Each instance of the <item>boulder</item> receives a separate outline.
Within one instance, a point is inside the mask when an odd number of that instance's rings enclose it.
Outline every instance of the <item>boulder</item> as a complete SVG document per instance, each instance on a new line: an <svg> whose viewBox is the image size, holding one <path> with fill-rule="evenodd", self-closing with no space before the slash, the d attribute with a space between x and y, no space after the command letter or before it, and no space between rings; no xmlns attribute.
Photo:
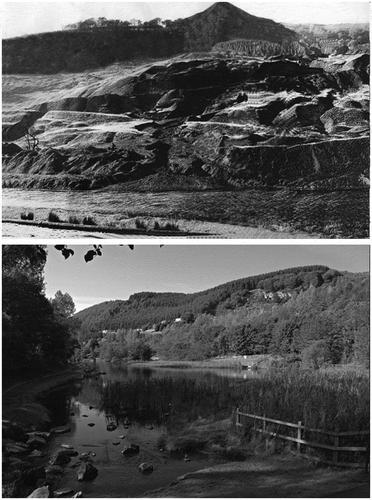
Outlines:
<svg viewBox="0 0 372 500"><path fill-rule="evenodd" d="M132 444L129 446L124 446L122 453L123 455L127 455L138 454L140 450L140 448L138 445Z"/></svg>
<svg viewBox="0 0 372 500"><path fill-rule="evenodd" d="M63 451L59 451L51 458L50 463L52 465L57 465L59 466L68 464L71 460L71 455L69 454L69 450L61 450Z"/></svg>
<svg viewBox="0 0 372 500"><path fill-rule="evenodd" d="M51 465L53 466L48 466L45 470L46 474L52 476L56 476L63 475L64 471L62 467L55 465Z"/></svg>
<svg viewBox="0 0 372 500"><path fill-rule="evenodd" d="M44 438L34 435L32 436L30 436L26 444L27 444L33 447L39 447L44 446L46 445L46 441Z"/></svg>
<svg viewBox="0 0 372 500"><path fill-rule="evenodd" d="M51 433L60 434L64 433L71 432L71 427L66 425L67 426L61 426L55 427L50 430Z"/></svg>
<svg viewBox="0 0 372 500"><path fill-rule="evenodd" d="M27 498L48 498L52 497L51 490L50 492L49 486L44 486L39 488L38 488L31 493Z"/></svg>
<svg viewBox="0 0 372 500"><path fill-rule="evenodd" d="M5 449L7 453L12 454L19 454L26 453L29 449L29 445L26 444L21 442L9 442L8 444L7 442Z"/></svg>
<svg viewBox="0 0 372 500"><path fill-rule="evenodd" d="M154 469L154 467L146 462L139 464L139 469L142 473L146 474L148 473L152 473Z"/></svg>
<svg viewBox="0 0 372 500"><path fill-rule="evenodd" d="M73 496L74 490L67 488L64 489L55 490L54 493L54 497L56 498L67 497L71 497L72 494Z"/></svg>
<svg viewBox="0 0 372 500"><path fill-rule="evenodd" d="M107 425L107 430L109 431L113 431L117 429L117 428L116 424L112 423L111 423Z"/></svg>
<svg viewBox="0 0 372 500"><path fill-rule="evenodd" d="M51 435L51 433L50 432L38 431L34 431L26 434L30 437L34 437L35 436L40 437L44 439L49 439Z"/></svg>
<svg viewBox="0 0 372 500"><path fill-rule="evenodd" d="M77 476L78 481L88 481L92 480L96 478L98 474L98 470L90 463L85 463L83 464L82 464L78 471Z"/></svg>
<svg viewBox="0 0 372 500"><path fill-rule="evenodd" d="M28 456L31 458L40 458L46 456L46 453L42 452L43 451L37 450L36 449Z"/></svg>
<svg viewBox="0 0 372 500"><path fill-rule="evenodd" d="M21 477L23 481L23 483L27 486L32 486L36 485L37 481L40 479L45 479L46 475L44 467L36 467L23 472Z"/></svg>

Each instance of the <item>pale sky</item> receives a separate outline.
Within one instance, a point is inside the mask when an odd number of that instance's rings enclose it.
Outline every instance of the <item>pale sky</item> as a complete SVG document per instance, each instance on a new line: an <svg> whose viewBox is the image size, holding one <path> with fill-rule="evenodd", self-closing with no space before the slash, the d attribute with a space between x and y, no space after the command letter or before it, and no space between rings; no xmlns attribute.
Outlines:
<svg viewBox="0 0 372 500"><path fill-rule="evenodd" d="M144 22L157 17L163 19L174 19L187 17L202 11L210 6L215 2L156 2L152 1L144 2L58 2L54 1L42 2L13 2L1 2L1 24L2 38L8 38L28 34L59 30L66 25L90 18L106 17L108 19L117 19L124 20L139 19ZM367 1L327 2L316 0L309 2L297 1L285 2L274 0L270 2L229 2L253 15L272 19L277 22L298 23L332 24L345 23L368 23L370 15L369 3Z"/></svg>
<svg viewBox="0 0 372 500"><path fill-rule="evenodd" d="M47 263L45 268L46 292L47 297L53 297L58 289L73 296L77 311L107 300L127 300L132 293L144 291L191 293L204 290L226 282L263 273L302 265L323 264L340 271L361 272L369 270L369 245L305 245L299 244L261 245L257 244L249 245L240 244L232 245L183 245L171 244L161 247L157 244L136 245L133 251L126 246L110 245L103 245L103 255L88 263L83 260L83 255L92 247L88 245L67 245L75 251L75 255L66 260L53 246L49 246Z"/></svg>

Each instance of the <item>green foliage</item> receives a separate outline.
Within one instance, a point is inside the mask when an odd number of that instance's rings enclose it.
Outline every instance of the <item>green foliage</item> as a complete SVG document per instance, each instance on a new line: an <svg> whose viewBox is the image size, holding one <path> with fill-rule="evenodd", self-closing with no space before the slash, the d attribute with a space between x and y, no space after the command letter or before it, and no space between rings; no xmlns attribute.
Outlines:
<svg viewBox="0 0 372 500"><path fill-rule="evenodd" d="M20 215L21 220L34 220L34 213L32 212L27 212L29 213L22 212Z"/></svg>
<svg viewBox="0 0 372 500"><path fill-rule="evenodd" d="M147 224L142 219L136 218L135 223L136 228L139 229L147 229Z"/></svg>
<svg viewBox="0 0 372 500"><path fill-rule="evenodd" d="M51 367L56 363L62 363L72 354L72 345L70 341L70 331L60 312L56 312L51 302L46 298L43 272L47 256L45 247L41 245L16 246L3 245L3 280L2 284L3 338L3 370L7 372L19 369L29 368L41 370L47 366Z"/></svg>
<svg viewBox="0 0 372 500"><path fill-rule="evenodd" d="M80 223L80 221L77 217L73 216L69 216L69 223L71 224L75 224L79 225Z"/></svg>
<svg viewBox="0 0 372 500"><path fill-rule="evenodd" d="M90 216L85 216L83 220L83 225L96 225L96 223L94 219Z"/></svg>
<svg viewBox="0 0 372 500"><path fill-rule="evenodd" d="M60 218L55 212L51 211L50 211L48 215L48 221L51 222L57 222L55 223L63 222Z"/></svg>
<svg viewBox="0 0 372 500"><path fill-rule="evenodd" d="M82 322L82 329L87 334L91 330L138 328L146 324L154 324L164 320L171 322L176 318L189 311L195 315L204 313L213 315L226 309L233 309L248 304L252 301L252 290L257 289L263 280L267 280L268 289L264 290L270 293L273 281L275 281L277 290L280 285L282 290L288 290L287 274L301 275L296 284L294 291L300 291L310 286L311 279L306 279L307 273L317 272L326 273L330 268L316 265L293 268L245 278L226 283L205 291L199 292L193 294L144 292L133 294L128 301L112 301L102 303L82 311L78 315Z"/></svg>
<svg viewBox="0 0 372 500"><path fill-rule="evenodd" d="M353 363L369 366L369 278L367 274L340 273L327 268L317 269L313 267L303 268L240 280L194 294L161 293L145 292L132 295L128 301L106 302L82 312L76 316L82 321L81 339L89 339L91 330L100 331L107 329L129 331L128 327L154 328L160 334L148 339L149 345L163 360L200 361L217 356L271 354L314 368L330 365ZM266 286L265 292L273 294L266 298L256 285ZM182 322L173 321L181 316ZM282 292L288 295L279 297Z"/></svg>

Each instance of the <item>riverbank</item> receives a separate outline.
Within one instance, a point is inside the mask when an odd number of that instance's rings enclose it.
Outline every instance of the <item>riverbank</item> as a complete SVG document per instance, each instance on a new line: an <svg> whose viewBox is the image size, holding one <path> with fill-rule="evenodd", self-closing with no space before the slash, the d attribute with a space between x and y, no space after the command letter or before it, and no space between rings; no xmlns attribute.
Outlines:
<svg viewBox="0 0 372 500"><path fill-rule="evenodd" d="M82 377L82 370L76 366L71 366L66 369L46 374L30 379L23 378L18 378L16 382L12 384L10 380L3 381L2 404L2 418L18 425L26 432L30 432L41 426L44 428L50 422L48 412L37 400L53 389L66 384Z"/></svg>
<svg viewBox="0 0 372 500"><path fill-rule="evenodd" d="M199 497L216 498L298 498L349 497L348 491L358 487L356 498L369 498L369 477L361 470L339 469L328 467L320 467L309 461L289 454L273 455L264 455L255 455L243 462L231 462L211 467L179 477L176 481L165 488L146 493L144 497L181 498Z"/></svg>

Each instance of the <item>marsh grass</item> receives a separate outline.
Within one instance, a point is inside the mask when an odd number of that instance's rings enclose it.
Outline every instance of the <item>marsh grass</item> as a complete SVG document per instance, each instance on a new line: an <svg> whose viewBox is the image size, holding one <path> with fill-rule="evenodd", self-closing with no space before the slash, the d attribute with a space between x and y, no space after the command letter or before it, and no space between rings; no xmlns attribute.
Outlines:
<svg viewBox="0 0 372 500"><path fill-rule="evenodd" d="M172 427L195 421L199 418L212 418L216 420L229 418L232 411L238 407L244 412L275 419L296 423L300 420L306 427L334 431L356 431L369 429L369 377L367 372L355 371L330 373L310 372L294 369L276 373L267 373L258 378L251 378L247 381L221 377L208 380L182 379L173 379L169 377L158 379L139 378L125 382L112 382L101 388L102 408L110 407L113 411L124 406L128 411L146 410L155 419Z"/></svg>

